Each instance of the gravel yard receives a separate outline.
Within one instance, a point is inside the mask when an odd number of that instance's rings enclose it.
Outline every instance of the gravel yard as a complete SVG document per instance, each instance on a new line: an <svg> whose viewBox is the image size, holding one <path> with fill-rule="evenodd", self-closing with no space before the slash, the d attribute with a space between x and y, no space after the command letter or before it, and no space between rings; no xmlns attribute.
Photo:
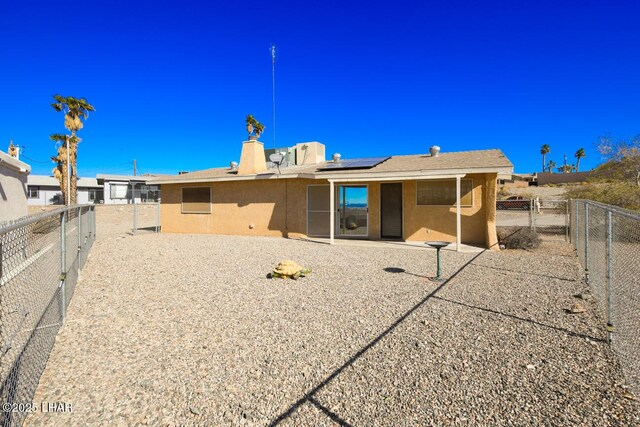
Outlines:
<svg viewBox="0 0 640 427"><path fill-rule="evenodd" d="M467 425L628 426L640 424L638 406L627 389L614 355L604 340L607 333L593 301L578 300L573 295L587 292L571 248L550 241L534 252L514 251L472 253L443 252L443 271L450 280L441 286L425 279L435 274L435 251L385 247L337 246L283 239L201 235L131 234L128 208L102 207L98 208L98 237L75 291L65 326L61 329L34 401L72 403L73 413L37 413L29 416L25 425L153 425L242 425L363 426ZM310 276L296 281L265 278L272 267L285 258L314 269ZM587 313L572 315L564 311L577 301L586 306Z"/></svg>

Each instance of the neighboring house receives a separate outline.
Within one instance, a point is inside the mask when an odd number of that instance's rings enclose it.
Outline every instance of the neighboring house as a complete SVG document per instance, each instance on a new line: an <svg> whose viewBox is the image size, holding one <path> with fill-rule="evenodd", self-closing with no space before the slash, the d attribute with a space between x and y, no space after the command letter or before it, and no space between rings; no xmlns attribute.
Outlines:
<svg viewBox="0 0 640 427"><path fill-rule="evenodd" d="M136 203L155 201L159 201L159 185L147 185L146 181L160 176L156 175L132 176L99 174L94 178L78 178L77 183L77 204L127 204L132 203L132 185L135 189ZM62 204L63 199L59 181L52 176L30 175L28 181L28 204L36 206Z"/></svg>
<svg viewBox="0 0 640 427"><path fill-rule="evenodd" d="M104 194L103 204L131 204L134 200L131 194L135 194L135 203L148 202L156 202L160 199L159 185L148 185L147 181L160 177L160 175L147 174L138 176L120 175L97 174L96 178L99 184L103 186Z"/></svg>
<svg viewBox="0 0 640 427"><path fill-rule="evenodd" d="M302 165L267 169L262 142L251 140L243 143L239 168L217 168L157 179L150 182L161 185L161 228L163 232L300 237L328 237L332 243L335 238L383 239L411 241L445 240L458 243L474 244L497 249L497 239L495 227L496 209L496 183L498 173L512 173L513 165L499 149L428 155L393 156L386 158L324 161L324 145L316 142L305 144L311 152L323 154Z"/></svg>
<svg viewBox="0 0 640 427"><path fill-rule="evenodd" d="M10 155L4 152L0 151L0 222L11 221L22 217L28 215L27 194L27 180L31 169L29 165Z"/></svg>
<svg viewBox="0 0 640 427"><path fill-rule="evenodd" d="M507 188L525 188L531 186L537 185L536 179L537 179L535 174L514 174L498 174L498 185Z"/></svg>
<svg viewBox="0 0 640 427"><path fill-rule="evenodd" d="M591 172L589 170L585 172L559 173L553 173L547 172L541 173L537 173L537 181L539 186L550 184L560 184L577 183L586 182L590 176Z"/></svg>
<svg viewBox="0 0 640 427"><path fill-rule="evenodd" d="M63 203L63 198L59 182L54 176L38 175L30 175L28 181L28 204L32 206L59 205ZM76 185L77 191L77 204L102 203L102 187L95 178L79 178Z"/></svg>

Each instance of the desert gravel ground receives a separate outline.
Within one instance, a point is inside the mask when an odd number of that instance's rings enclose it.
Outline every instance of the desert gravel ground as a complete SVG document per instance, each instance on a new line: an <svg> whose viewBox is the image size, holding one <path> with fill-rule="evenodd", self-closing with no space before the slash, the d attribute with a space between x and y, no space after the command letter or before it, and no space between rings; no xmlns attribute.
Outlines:
<svg viewBox="0 0 640 427"><path fill-rule="evenodd" d="M119 218L128 212L101 206L98 211L98 237L74 294L66 325L61 329L34 402L71 402L73 413L38 413L28 416L26 425L92 426L103 425L207 425L386 426L446 425L493 426L630 426L640 424L638 406L631 396L612 351L605 342L604 324L593 300L576 299L573 295L587 292L571 249L564 244L548 243L535 252L509 251L474 254L442 253L444 274L451 279L441 286L425 279L434 274L435 251L341 246L274 238L139 233L133 237ZM296 281L265 278L270 269L282 259L292 259L313 269L311 276ZM577 301L586 306L587 313L572 315L564 311Z"/></svg>

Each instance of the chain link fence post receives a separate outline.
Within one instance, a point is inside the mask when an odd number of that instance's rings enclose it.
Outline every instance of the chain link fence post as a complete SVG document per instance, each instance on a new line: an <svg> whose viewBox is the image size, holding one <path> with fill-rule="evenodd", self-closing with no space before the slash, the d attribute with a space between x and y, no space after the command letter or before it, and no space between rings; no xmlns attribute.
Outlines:
<svg viewBox="0 0 640 427"><path fill-rule="evenodd" d="M160 231L160 216L161 214L160 209L161 207L160 202L161 204L160 200L158 200L157 205L157 214L156 229L156 233L159 233Z"/></svg>
<svg viewBox="0 0 640 427"><path fill-rule="evenodd" d="M66 261L66 229L67 217L68 211L66 210L61 213L60 218L61 223L60 226L61 254L61 262L60 287L60 311L63 325L66 319L66 274L67 270Z"/></svg>
<svg viewBox="0 0 640 427"><path fill-rule="evenodd" d="M568 242L570 241L570 235L569 231L570 223L570 217L569 200L566 200L565 203L565 241Z"/></svg>
<svg viewBox="0 0 640 427"><path fill-rule="evenodd" d="M132 193L133 213L133 233L135 236L137 229L137 209L135 197L135 183L132 183Z"/></svg>
<svg viewBox="0 0 640 427"><path fill-rule="evenodd" d="M584 226L585 235L584 237L585 241L585 245L584 256L585 262L584 268L585 270L586 282L589 283L589 207L588 202L584 202L585 207L584 222Z"/></svg>
<svg viewBox="0 0 640 427"><path fill-rule="evenodd" d="M77 251L79 260L80 259L82 248L82 208L78 206L77 211L77 223L78 230L77 232L78 238L77 240L78 244Z"/></svg>
<svg viewBox="0 0 640 427"><path fill-rule="evenodd" d="M529 202L529 227L532 232L533 230L533 202L532 198Z"/></svg>
<svg viewBox="0 0 640 427"><path fill-rule="evenodd" d="M578 239L579 233L579 223L580 225L579 216L578 201L574 200L572 204L572 209L574 209L575 213L575 224L571 225L573 226L573 230L575 235L573 244L576 252L577 253L579 241Z"/></svg>
<svg viewBox="0 0 640 427"><path fill-rule="evenodd" d="M612 296L611 294L612 284L612 215L611 210L607 210L606 215L606 226L607 232L606 255L607 269L606 278L607 320L607 332L608 342L611 343L614 329L612 318Z"/></svg>

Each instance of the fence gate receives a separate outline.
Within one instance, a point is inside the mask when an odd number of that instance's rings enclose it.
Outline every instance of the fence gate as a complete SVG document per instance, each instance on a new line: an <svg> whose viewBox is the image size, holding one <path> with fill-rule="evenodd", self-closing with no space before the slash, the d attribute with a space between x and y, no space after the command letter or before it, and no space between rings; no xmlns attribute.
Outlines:
<svg viewBox="0 0 640 427"><path fill-rule="evenodd" d="M536 198L531 200L498 201L496 205L497 211L497 226L514 228L527 227L536 232L543 235L548 239L568 241L570 237L569 233L570 227L569 206L568 201L563 199L553 200L544 200Z"/></svg>
<svg viewBox="0 0 640 427"><path fill-rule="evenodd" d="M532 206L532 222L531 226L534 231L551 239L569 241L570 220L569 213L569 204L567 200L560 199L556 200L536 199Z"/></svg>

